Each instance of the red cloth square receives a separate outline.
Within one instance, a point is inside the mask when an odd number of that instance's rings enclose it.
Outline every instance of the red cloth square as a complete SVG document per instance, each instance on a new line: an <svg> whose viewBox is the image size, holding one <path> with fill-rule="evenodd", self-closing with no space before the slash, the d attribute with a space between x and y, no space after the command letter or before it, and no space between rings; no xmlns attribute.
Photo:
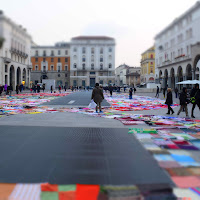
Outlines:
<svg viewBox="0 0 200 200"><path fill-rule="evenodd" d="M47 183L43 184L41 184L41 191L55 192L58 192L58 185L51 184Z"/></svg>
<svg viewBox="0 0 200 200"><path fill-rule="evenodd" d="M175 176L171 177L171 178L178 187L183 188L198 187L200 187L200 178L196 176Z"/></svg>
<svg viewBox="0 0 200 200"><path fill-rule="evenodd" d="M76 199L74 200L97 200L100 189L100 186L98 185L85 185L77 184L76 195Z"/></svg>
<svg viewBox="0 0 200 200"><path fill-rule="evenodd" d="M59 200L75 200L76 198L76 191L68 191L64 192L59 192Z"/></svg>

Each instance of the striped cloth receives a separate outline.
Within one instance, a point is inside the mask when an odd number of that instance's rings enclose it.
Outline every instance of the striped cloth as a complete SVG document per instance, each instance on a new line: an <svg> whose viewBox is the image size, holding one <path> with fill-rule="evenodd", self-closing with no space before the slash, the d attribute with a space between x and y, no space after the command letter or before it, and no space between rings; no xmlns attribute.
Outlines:
<svg viewBox="0 0 200 200"><path fill-rule="evenodd" d="M15 188L9 197L9 200L40 200L40 195L41 191L40 188L40 184L17 184Z"/></svg>

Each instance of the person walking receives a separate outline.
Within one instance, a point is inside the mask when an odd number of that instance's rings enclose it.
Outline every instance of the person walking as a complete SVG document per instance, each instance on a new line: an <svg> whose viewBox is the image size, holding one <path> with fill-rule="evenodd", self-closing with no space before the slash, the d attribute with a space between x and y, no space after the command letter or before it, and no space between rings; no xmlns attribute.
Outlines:
<svg viewBox="0 0 200 200"><path fill-rule="evenodd" d="M155 97L159 98L159 87L157 85L156 96Z"/></svg>
<svg viewBox="0 0 200 200"><path fill-rule="evenodd" d="M173 115L174 111L171 107L171 106L173 103L172 91L171 88L168 88L167 91L167 96L165 104L169 105L168 106L168 112L165 114L170 114L170 110L171 111Z"/></svg>
<svg viewBox="0 0 200 200"><path fill-rule="evenodd" d="M176 86L175 91L176 98L178 98L178 88Z"/></svg>
<svg viewBox="0 0 200 200"><path fill-rule="evenodd" d="M37 93L40 93L40 86L41 85L37 84Z"/></svg>
<svg viewBox="0 0 200 200"><path fill-rule="evenodd" d="M7 88L7 92L9 95L11 97L13 89L12 85L9 85Z"/></svg>
<svg viewBox="0 0 200 200"><path fill-rule="evenodd" d="M51 85L50 90L52 94L53 91L53 85Z"/></svg>
<svg viewBox="0 0 200 200"><path fill-rule="evenodd" d="M192 105L193 104L191 112L191 117L194 118L195 118L194 114L194 110L196 106L196 104L199 108L200 110L200 93L199 84L195 84L194 88L192 90L190 95L191 101Z"/></svg>
<svg viewBox="0 0 200 200"><path fill-rule="evenodd" d="M7 91L8 85L6 84L5 83L4 88L5 93L7 96Z"/></svg>
<svg viewBox="0 0 200 200"><path fill-rule="evenodd" d="M110 95L112 98L113 89L112 85L110 85L109 88Z"/></svg>
<svg viewBox="0 0 200 200"><path fill-rule="evenodd" d="M43 94L45 90L45 84L43 84L42 86Z"/></svg>
<svg viewBox="0 0 200 200"><path fill-rule="evenodd" d="M99 86L99 83L96 83L94 88L92 92L91 100L95 100L93 101L97 104L96 109L96 111L97 113L99 108L99 112L102 113L101 105L101 101L102 102L104 98L103 91Z"/></svg>
<svg viewBox="0 0 200 200"><path fill-rule="evenodd" d="M180 98L180 108L177 114L178 116L184 107L186 113L186 117L188 117L188 110L187 106L188 102L187 95L187 88L184 87L182 92L181 92L180 96L179 100Z"/></svg>
<svg viewBox="0 0 200 200"><path fill-rule="evenodd" d="M133 88L134 91L134 95L136 91L136 90L135 86L134 89Z"/></svg>
<svg viewBox="0 0 200 200"><path fill-rule="evenodd" d="M16 88L16 94L20 93L19 92L19 85L17 83Z"/></svg>
<svg viewBox="0 0 200 200"><path fill-rule="evenodd" d="M0 85L0 97L3 91L3 87L4 86Z"/></svg>
<svg viewBox="0 0 200 200"><path fill-rule="evenodd" d="M59 84L58 90L59 88L59 93L61 93L61 86Z"/></svg>
<svg viewBox="0 0 200 200"><path fill-rule="evenodd" d="M129 99L132 99L133 89L131 87L129 90Z"/></svg>
<svg viewBox="0 0 200 200"><path fill-rule="evenodd" d="M166 88L163 88L163 95L165 99Z"/></svg>

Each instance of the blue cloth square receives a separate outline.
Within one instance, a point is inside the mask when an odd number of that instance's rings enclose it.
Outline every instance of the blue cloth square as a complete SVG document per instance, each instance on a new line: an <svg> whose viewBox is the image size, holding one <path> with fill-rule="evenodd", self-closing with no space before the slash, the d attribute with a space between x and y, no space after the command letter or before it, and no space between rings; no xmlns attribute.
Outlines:
<svg viewBox="0 0 200 200"><path fill-rule="evenodd" d="M185 155L183 155L171 154L172 158L178 162L195 162L195 161L192 157Z"/></svg>

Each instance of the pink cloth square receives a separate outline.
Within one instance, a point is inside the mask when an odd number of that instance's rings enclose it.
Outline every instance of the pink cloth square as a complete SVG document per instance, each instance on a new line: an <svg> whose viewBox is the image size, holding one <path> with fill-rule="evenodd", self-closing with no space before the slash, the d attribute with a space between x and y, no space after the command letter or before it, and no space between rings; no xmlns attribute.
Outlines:
<svg viewBox="0 0 200 200"><path fill-rule="evenodd" d="M174 182L178 187L183 188L198 187L200 187L200 178L196 176L184 176L186 177L178 176L173 176L175 177L171 177Z"/></svg>

